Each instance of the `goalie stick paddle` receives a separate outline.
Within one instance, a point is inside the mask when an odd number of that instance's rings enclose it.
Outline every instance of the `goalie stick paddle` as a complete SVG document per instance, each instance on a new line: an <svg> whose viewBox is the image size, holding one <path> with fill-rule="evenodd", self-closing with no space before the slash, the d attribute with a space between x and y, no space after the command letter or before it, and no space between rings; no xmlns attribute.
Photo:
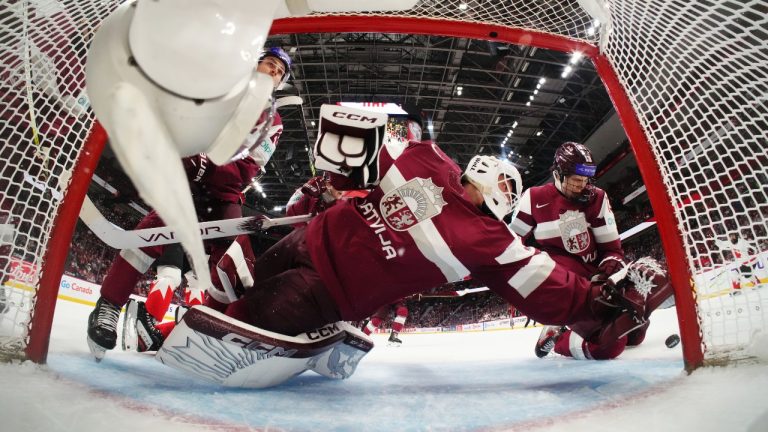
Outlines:
<svg viewBox="0 0 768 432"><path fill-rule="evenodd" d="M124 230L108 221L95 206L87 195L80 212L80 218L99 239L109 246L118 249L127 249L169 244L179 243L175 230L169 227L162 227L132 230ZM198 224L203 240L225 237L233 237L238 235L251 233L273 227L306 222L312 219L313 215L302 215L280 218L270 218L255 216L204 222Z"/></svg>

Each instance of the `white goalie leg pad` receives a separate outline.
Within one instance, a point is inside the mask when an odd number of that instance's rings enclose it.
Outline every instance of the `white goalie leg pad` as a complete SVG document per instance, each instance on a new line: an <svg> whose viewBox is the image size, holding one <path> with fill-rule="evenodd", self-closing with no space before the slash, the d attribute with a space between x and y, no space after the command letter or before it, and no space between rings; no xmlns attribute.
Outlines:
<svg viewBox="0 0 768 432"><path fill-rule="evenodd" d="M309 363L309 369L328 378L341 379L349 378L354 373L359 362L373 347L373 340L361 330L345 322L338 322L305 334L308 337L322 337L323 332L333 332L337 330L347 334L342 341L334 343L332 348L319 355L314 356Z"/></svg>
<svg viewBox="0 0 768 432"><path fill-rule="evenodd" d="M203 306L196 306L188 311L170 334L157 354L156 359L166 365L202 379L230 387L264 388L277 385L310 369L325 376L335 378L347 378L353 374L359 362L373 347L372 340L346 323L336 323L293 337L264 330L241 322Z"/></svg>

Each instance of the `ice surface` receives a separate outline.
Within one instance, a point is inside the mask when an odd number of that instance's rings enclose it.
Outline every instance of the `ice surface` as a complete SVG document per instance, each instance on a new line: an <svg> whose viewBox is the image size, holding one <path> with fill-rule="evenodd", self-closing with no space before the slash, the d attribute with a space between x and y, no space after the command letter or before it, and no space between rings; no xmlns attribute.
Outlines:
<svg viewBox="0 0 768 432"><path fill-rule="evenodd" d="M376 336L377 347L362 361L355 375L347 381L333 381L308 372L279 387L263 390L229 389L194 380L155 361L150 355L111 351L99 365L90 358L85 340L85 326L90 307L60 300L57 308L47 367L30 364L0 365L0 413L3 431L136 431L150 428L178 431L206 430L375 431L474 431L503 430L591 432L606 431L768 431L768 365L753 365L702 369L689 376L682 371L681 346L668 350L663 341L677 329L674 309L656 312L644 345L627 350L618 360L602 362L577 361L557 356L537 360L532 349L541 328L489 332L420 335L401 333L402 347L388 347L385 336Z"/></svg>

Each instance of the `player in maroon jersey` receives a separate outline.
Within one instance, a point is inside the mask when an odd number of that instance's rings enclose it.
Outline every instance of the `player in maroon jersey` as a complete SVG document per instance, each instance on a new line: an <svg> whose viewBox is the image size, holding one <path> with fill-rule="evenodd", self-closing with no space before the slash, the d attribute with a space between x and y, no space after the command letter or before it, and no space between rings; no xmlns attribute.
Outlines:
<svg viewBox="0 0 768 432"><path fill-rule="evenodd" d="M390 344L400 346L402 343L398 336L403 329L408 315L408 311L403 298L395 303L379 308L363 326L362 331L367 335L373 333L385 321L391 310L395 311L395 317L392 322L390 334L388 341Z"/></svg>
<svg viewBox="0 0 768 432"><path fill-rule="evenodd" d="M318 215L306 227L295 230L247 266L231 266L250 270L231 278L245 294L227 307L226 315L258 328L292 336L338 321L359 321L371 315L380 307L432 287L471 277L481 282L537 321L564 325L581 322L594 323L578 330L594 341L611 340L641 324L646 317L644 300L633 284L619 280L592 284L588 278L568 270L543 252L527 246L501 220L512 211L523 185L515 167L490 156L474 156L464 172L430 140L420 140L417 133L423 126L416 118L408 124L413 137L402 152L393 156L378 138L386 120L353 108L326 105L321 108L320 137L315 147L316 167L332 172L331 181L339 190L371 188L367 197L341 201ZM664 273L638 266L653 293L668 286ZM247 249L247 237L240 244Z"/></svg>
<svg viewBox="0 0 768 432"><path fill-rule="evenodd" d="M565 142L556 151L552 168L554 183L533 187L524 192L510 225L512 229L526 241L547 252L553 260L583 277L604 280L625 268L624 255L612 210L606 192L590 183L595 173L596 165L588 148L580 143ZM561 326L546 326L542 331L535 352L538 357L544 357L554 348L556 353L577 358L607 359L617 357L624 349L627 342L626 336L602 346L585 342L582 337ZM632 334L632 344L638 344L644 336L644 328Z"/></svg>
<svg viewBox="0 0 768 432"><path fill-rule="evenodd" d="M121 306L126 304L138 280L165 250L169 248L169 258L160 261L157 271L157 278L151 286L147 307L142 303L137 305L139 318L143 323L152 319L161 320L171 301L173 292L181 283L184 253L179 246L156 246L140 249L122 250L112 264L102 284L100 297L94 310L89 317L88 334L88 343L97 357L116 345L116 326ZM257 176L272 154L282 132L283 128L279 114L275 113L268 139L260 143L249 143L250 150L237 160L222 166L215 165L203 154L187 157L183 161L199 218L204 221L237 218L242 216L241 190ZM291 59L281 48L273 48L265 51L256 70L271 76L276 89L282 86L289 76ZM206 242L206 251L213 263L218 262L233 239L216 239ZM190 304L201 304L205 287L195 286L195 278L188 276L188 281L192 289L186 296ZM165 225L154 210L140 221L136 229L150 228ZM156 330L155 326L149 326L148 331ZM265 111L260 122L268 116ZM139 344L147 342L139 340Z"/></svg>

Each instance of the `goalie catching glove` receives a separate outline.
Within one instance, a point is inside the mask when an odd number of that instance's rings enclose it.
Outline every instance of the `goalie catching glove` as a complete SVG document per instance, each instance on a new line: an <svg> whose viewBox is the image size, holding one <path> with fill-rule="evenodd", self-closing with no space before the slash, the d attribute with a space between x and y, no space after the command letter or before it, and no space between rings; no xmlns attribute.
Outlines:
<svg viewBox="0 0 768 432"><path fill-rule="evenodd" d="M378 185L379 177L378 160L385 133L385 128L388 116L384 114L346 107L326 104L321 107L319 135L314 148L316 168L349 177L359 187Z"/></svg>
<svg viewBox="0 0 768 432"><path fill-rule="evenodd" d="M615 274L621 272L625 269L627 265L620 257L612 256L608 256L601 261L598 266L597 273L593 276L592 281L603 281Z"/></svg>

